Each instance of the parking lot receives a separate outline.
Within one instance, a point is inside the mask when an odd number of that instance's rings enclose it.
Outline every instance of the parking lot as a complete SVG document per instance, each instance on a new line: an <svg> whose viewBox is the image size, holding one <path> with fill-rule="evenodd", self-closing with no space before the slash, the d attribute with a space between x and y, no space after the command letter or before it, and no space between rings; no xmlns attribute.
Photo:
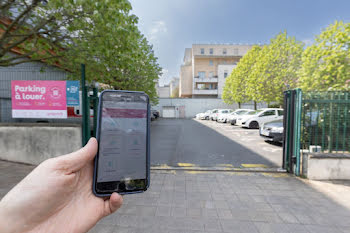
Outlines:
<svg viewBox="0 0 350 233"><path fill-rule="evenodd" d="M222 167L235 167L242 168L259 167L280 168L282 164L282 146L279 144L273 144L265 142L259 135L258 129L246 129L228 124L208 120L186 119L163 119L161 118L151 123L151 162L153 166L162 166L160 165L175 166Z"/></svg>

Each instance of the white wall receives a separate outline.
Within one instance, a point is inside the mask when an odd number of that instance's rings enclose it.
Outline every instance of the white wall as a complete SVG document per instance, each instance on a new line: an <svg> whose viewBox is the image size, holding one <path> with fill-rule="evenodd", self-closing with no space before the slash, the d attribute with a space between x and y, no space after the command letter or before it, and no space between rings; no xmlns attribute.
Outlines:
<svg viewBox="0 0 350 233"><path fill-rule="evenodd" d="M197 98L159 98L159 105L151 107L157 110L162 114L162 107L165 106L183 107L178 109L185 110L185 118L192 118L198 113L204 112L211 109L220 108L238 109L238 104L234 104L230 105L225 104L222 99L217 99L211 98L207 99ZM254 103L245 103L247 104L242 104L242 108L254 109ZM256 108L260 108L267 107L267 104L259 103Z"/></svg>

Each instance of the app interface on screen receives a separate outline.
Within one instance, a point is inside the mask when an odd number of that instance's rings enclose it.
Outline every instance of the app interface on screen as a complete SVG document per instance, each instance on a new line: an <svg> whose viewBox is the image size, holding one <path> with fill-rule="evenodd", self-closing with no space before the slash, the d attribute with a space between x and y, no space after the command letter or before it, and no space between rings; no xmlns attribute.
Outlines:
<svg viewBox="0 0 350 233"><path fill-rule="evenodd" d="M97 182L106 182L127 180L140 179L146 179L146 160L147 106L146 101L142 102L112 101L105 100L107 101L103 101L100 137L100 143Z"/></svg>

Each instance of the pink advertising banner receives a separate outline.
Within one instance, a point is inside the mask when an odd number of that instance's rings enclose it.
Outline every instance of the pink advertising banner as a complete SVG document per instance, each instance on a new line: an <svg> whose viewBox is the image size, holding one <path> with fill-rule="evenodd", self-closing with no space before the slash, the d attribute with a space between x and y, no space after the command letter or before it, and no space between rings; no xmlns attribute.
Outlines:
<svg viewBox="0 0 350 233"><path fill-rule="evenodd" d="M12 101L12 117L15 118L67 118L66 93L66 81L28 81L15 80L11 81Z"/></svg>

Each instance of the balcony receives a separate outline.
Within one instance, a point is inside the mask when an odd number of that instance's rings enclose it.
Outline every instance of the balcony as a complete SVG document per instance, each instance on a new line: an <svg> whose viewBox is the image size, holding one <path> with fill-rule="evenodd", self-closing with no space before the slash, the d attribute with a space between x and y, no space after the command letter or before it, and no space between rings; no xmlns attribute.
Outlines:
<svg viewBox="0 0 350 233"><path fill-rule="evenodd" d="M193 89L193 94L196 95L218 95L218 89Z"/></svg>
<svg viewBox="0 0 350 233"><path fill-rule="evenodd" d="M208 77L203 77L195 76L194 79L195 82L198 83L217 83L218 81L218 76Z"/></svg>

